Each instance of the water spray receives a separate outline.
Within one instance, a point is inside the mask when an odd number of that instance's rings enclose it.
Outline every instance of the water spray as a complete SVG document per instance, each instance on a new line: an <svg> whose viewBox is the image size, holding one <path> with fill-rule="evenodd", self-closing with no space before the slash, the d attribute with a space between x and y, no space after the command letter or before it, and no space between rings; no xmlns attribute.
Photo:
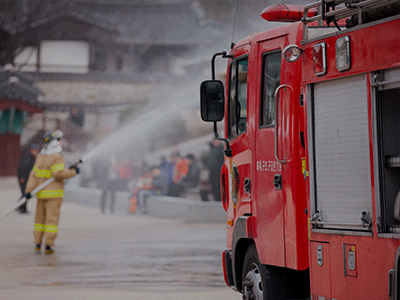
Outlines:
<svg viewBox="0 0 400 300"><path fill-rule="evenodd" d="M169 120L171 116L176 112L177 107L181 108L188 104L183 105L180 103L175 103L168 106L166 105L162 106L158 109L144 114L134 121L116 131L95 147L82 156L74 165L70 166L70 169L79 164L93 159L101 154L106 152L111 153L115 151L120 147L127 144L131 145L133 140L139 140L140 145L140 139L142 135L147 135L151 134L151 129L155 126L163 127ZM23 197L7 210L0 214L0 220L9 214L29 199ZM32 197L35 195L41 190L54 181L54 178L49 178L31 192Z"/></svg>
<svg viewBox="0 0 400 300"><path fill-rule="evenodd" d="M163 128L171 119L177 111L181 110L193 105L193 100L197 99L191 95L197 95L197 82L196 85L180 91L181 93L177 95L173 103L168 102L164 105L159 106L158 108L143 114L132 122L122 127L103 140L102 142L83 155L71 168L81 163L89 161L104 153L112 153L118 150L122 146L126 147L129 145L134 152L134 140L138 145L142 144L145 137L150 136L155 128ZM28 200L26 197L23 197L7 210L0 214L0 220L6 216ZM55 180L53 178L49 178L31 192L32 197L35 195L41 190Z"/></svg>
<svg viewBox="0 0 400 300"><path fill-rule="evenodd" d="M174 98L168 97L174 101L166 101L166 103L157 107L157 108L147 112L138 117L133 121L118 129L81 157L82 161L92 160L98 156L105 153L114 153L122 148L129 148L133 153L137 149L136 146L141 146L144 140L151 136L154 132L154 130L159 130L165 127L178 112L193 106L194 104L198 105L198 101L197 97L198 91L198 85L196 81L196 85L186 87L185 89L181 90L179 94L175 94Z"/></svg>

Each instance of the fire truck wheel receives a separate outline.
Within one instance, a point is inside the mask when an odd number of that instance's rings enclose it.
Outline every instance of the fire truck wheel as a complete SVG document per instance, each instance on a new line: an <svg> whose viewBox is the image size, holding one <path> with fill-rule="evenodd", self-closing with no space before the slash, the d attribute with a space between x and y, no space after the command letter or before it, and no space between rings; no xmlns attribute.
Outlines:
<svg viewBox="0 0 400 300"><path fill-rule="evenodd" d="M259 260L255 245L251 244L247 250L243 266L243 272L242 276L243 280L243 284L242 288L243 294L243 299L249 300L251 299L258 300L262 300L266 299L266 295L263 294L264 288L266 285L266 270L265 266L260 263Z"/></svg>

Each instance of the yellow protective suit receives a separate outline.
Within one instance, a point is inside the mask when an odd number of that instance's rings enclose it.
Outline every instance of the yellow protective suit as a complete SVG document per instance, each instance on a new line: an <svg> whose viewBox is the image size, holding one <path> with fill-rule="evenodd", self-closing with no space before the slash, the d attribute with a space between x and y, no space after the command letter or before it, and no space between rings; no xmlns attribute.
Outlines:
<svg viewBox="0 0 400 300"><path fill-rule="evenodd" d="M30 174L26 188L26 193L30 193L35 188L48 179L52 177L56 179L36 195L37 199L37 205L35 217L34 232L35 244L42 244L43 237L45 236L45 245L53 246L58 232L58 225L61 205L64 193L64 179L72 177L77 174L75 169L65 169L65 158L59 153L58 153L48 155L44 154L39 154L36 159L35 164Z"/></svg>

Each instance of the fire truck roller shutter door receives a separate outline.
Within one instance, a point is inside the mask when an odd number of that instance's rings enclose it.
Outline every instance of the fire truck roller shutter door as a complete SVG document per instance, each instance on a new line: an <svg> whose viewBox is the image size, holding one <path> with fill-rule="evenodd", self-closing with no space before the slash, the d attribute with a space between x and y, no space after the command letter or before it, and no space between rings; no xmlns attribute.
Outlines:
<svg viewBox="0 0 400 300"><path fill-rule="evenodd" d="M314 122L315 128L314 137L315 151L316 205L322 216L322 224L348 224L361 225L360 219L364 212L372 215L371 186L369 140L368 105L366 75L360 75L314 84Z"/></svg>

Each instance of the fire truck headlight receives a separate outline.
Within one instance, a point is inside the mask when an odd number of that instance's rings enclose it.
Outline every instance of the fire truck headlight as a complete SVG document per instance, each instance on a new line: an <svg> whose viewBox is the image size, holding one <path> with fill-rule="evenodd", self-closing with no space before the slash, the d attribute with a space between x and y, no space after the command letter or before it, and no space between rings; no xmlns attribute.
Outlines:
<svg viewBox="0 0 400 300"><path fill-rule="evenodd" d="M349 36L343 36L345 37L338 38L335 45L336 51L336 66L339 71L342 71L350 69L351 58L350 55L350 40Z"/></svg>
<svg viewBox="0 0 400 300"><path fill-rule="evenodd" d="M315 44L313 47L313 66L314 72L317 76L324 75L325 75L327 70L326 55L326 46L325 41L321 43Z"/></svg>
<svg viewBox="0 0 400 300"><path fill-rule="evenodd" d="M289 62L294 62L298 60L303 52L303 51L299 46L292 44L285 47L283 52L284 56L284 59Z"/></svg>

